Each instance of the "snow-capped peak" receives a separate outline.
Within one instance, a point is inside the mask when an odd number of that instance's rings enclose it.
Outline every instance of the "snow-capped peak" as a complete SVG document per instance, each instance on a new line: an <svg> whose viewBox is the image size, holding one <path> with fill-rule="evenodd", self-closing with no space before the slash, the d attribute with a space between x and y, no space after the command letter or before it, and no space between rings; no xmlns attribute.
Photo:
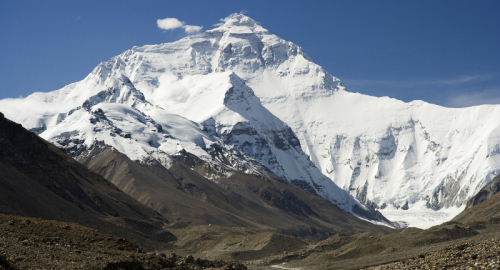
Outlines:
<svg viewBox="0 0 500 270"><path fill-rule="evenodd" d="M223 19L221 19L221 23L217 25L219 27L207 31L208 33L221 32L227 32L235 34L248 34L253 33L262 34L266 34L270 33L251 18L240 13L235 13Z"/></svg>
<svg viewBox="0 0 500 270"><path fill-rule="evenodd" d="M81 106L89 110L93 106L99 103L105 102L112 103L116 103L125 104L138 109L142 111L146 111L151 110L154 106L146 100L143 94L134 87L129 78L124 75L120 75L118 79L114 80L110 87L88 98Z"/></svg>

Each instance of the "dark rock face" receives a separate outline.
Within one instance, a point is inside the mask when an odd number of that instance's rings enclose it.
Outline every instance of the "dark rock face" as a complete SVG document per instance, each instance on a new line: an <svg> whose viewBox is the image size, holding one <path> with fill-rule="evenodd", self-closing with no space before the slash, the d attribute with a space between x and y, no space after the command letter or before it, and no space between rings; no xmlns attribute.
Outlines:
<svg viewBox="0 0 500 270"><path fill-rule="evenodd" d="M318 214L314 212L312 208L299 198L297 197L288 189L278 190L272 187L268 187L260 191L259 196L267 201L272 205L278 208L288 212L289 211L297 215L306 216L318 216Z"/></svg>
<svg viewBox="0 0 500 270"><path fill-rule="evenodd" d="M84 143L84 140L81 140L77 138L61 138L57 140L57 142L65 151L67 153L71 156L77 156L79 155L86 150L87 150L87 148Z"/></svg>
<svg viewBox="0 0 500 270"><path fill-rule="evenodd" d="M483 188L474 196L467 202L466 209L481 203L485 201L489 198L493 196L500 191L500 175L494 178Z"/></svg>
<svg viewBox="0 0 500 270"><path fill-rule="evenodd" d="M500 209L500 197L499 188L500 176L497 176L491 181L473 197L469 200L464 211L455 217L453 220L458 222L465 223L493 223L497 224L500 219L500 212L497 210Z"/></svg>
<svg viewBox="0 0 500 270"><path fill-rule="evenodd" d="M407 200L405 203L401 208L403 210L408 210L409 209L408 202Z"/></svg>
<svg viewBox="0 0 500 270"><path fill-rule="evenodd" d="M278 159L276 151L290 151L290 155L296 154L299 155L305 155L301 149L300 142L288 125L284 129L278 130L271 130L259 131L251 124L247 122L240 122L231 127L229 131L225 130L221 133L220 127L216 127L214 118L210 118L202 123L206 132L213 136L221 139L224 144L234 146L235 149L257 161L271 171L281 177L285 178L285 171ZM323 186L317 185L312 186L302 179L286 179L298 183L306 183L297 185L303 187L314 194L317 194L315 190L321 190ZM213 157L220 156L224 156L223 151L216 151L220 148L213 147L215 151L210 152ZM310 166L314 167L313 163L308 160ZM233 162L232 167L238 162Z"/></svg>
<svg viewBox="0 0 500 270"><path fill-rule="evenodd" d="M303 180L291 180L291 183L299 187L304 190L309 192L315 195L317 195L317 193L315 189L307 182Z"/></svg>

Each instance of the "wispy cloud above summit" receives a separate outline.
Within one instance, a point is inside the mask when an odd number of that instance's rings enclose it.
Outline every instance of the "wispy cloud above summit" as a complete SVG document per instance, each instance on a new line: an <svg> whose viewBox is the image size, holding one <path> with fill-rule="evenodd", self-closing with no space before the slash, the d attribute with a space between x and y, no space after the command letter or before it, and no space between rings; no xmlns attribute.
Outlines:
<svg viewBox="0 0 500 270"><path fill-rule="evenodd" d="M487 74L469 75L460 76L453 78L448 78L429 80L381 80L359 79L342 79L343 85L346 86L348 91L358 92L376 96L388 96L408 102L415 100L422 100L448 107L466 107L484 104L500 104L500 91L498 79L498 74L492 73Z"/></svg>
<svg viewBox="0 0 500 270"><path fill-rule="evenodd" d="M186 25L185 22L181 21L176 18L167 18L163 19L158 19L157 22L157 27L163 30L171 30L179 28L183 28L186 33L188 34L192 34L197 33L201 31L203 27L201 26L190 25Z"/></svg>
<svg viewBox="0 0 500 270"><path fill-rule="evenodd" d="M479 92L465 93L459 94L453 97L445 104L449 107L455 107L459 108L463 107L467 107L486 104L500 104L500 89L486 89L485 91Z"/></svg>
<svg viewBox="0 0 500 270"><path fill-rule="evenodd" d="M428 87L451 86L459 86L464 84L473 83L477 83L486 81L494 77L494 74L484 74L486 75L481 75L461 76L456 78L439 80L376 80L354 79L343 79L342 81L351 85L356 86L360 86L367 87L371 86L388 87L410 88L411 87Z"/></svg>
<svg viewBox="0 0 500 270"><path fill-rule="evenodd" d="M195 33L197 33L201 31L203 27L202 26L188 25L184 25L183 27L186 33L190 34Z"/></svg>

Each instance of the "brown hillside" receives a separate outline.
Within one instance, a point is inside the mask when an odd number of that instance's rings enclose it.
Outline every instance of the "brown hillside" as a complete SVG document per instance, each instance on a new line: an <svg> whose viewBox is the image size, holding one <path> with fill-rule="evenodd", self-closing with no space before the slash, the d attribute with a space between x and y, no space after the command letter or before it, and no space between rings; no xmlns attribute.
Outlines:
<svg viewBox="0 0 500 270"><path fill-rule="evenodd" d="M44 218L68 222L75 222L98 230L103 232L130 239L145 247L152 248L158 246L165 246L166 242L173 240L174 236L163 230L162 226L166 221L160 214L144 206L126 194L122 192L98 174L92 172L59 149L0 114L0 213Z"/></svg>

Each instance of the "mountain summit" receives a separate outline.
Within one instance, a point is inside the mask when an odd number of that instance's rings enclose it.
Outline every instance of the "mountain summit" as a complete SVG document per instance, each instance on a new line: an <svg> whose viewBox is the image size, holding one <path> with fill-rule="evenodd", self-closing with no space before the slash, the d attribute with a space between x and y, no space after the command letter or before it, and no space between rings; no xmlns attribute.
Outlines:
<svg viewBox="0 0 500 270"><path fill-rule="evenodd" d="M464 203L500 172L500 106L481 106L459 109L446 108L419 101L407 103L385 97L379 98L346 91L341 82L312 61L299 46L275 36L244 14L232 14L214 29L170 43L135 47L99 65L83 80L49 93L35 93L24 99L9 99L0 101L0 107L6 116L77 156L85 153L95 141L101 141L133 159L145 164L155 159L168 169L173 157L187 152L211 164L213 170L205 175L213 181L235 169L253 174L273 173L337 204L346 210L365 217L376 208L392 219L414 226L427 227L450 219L463 209Z"/></svg>

